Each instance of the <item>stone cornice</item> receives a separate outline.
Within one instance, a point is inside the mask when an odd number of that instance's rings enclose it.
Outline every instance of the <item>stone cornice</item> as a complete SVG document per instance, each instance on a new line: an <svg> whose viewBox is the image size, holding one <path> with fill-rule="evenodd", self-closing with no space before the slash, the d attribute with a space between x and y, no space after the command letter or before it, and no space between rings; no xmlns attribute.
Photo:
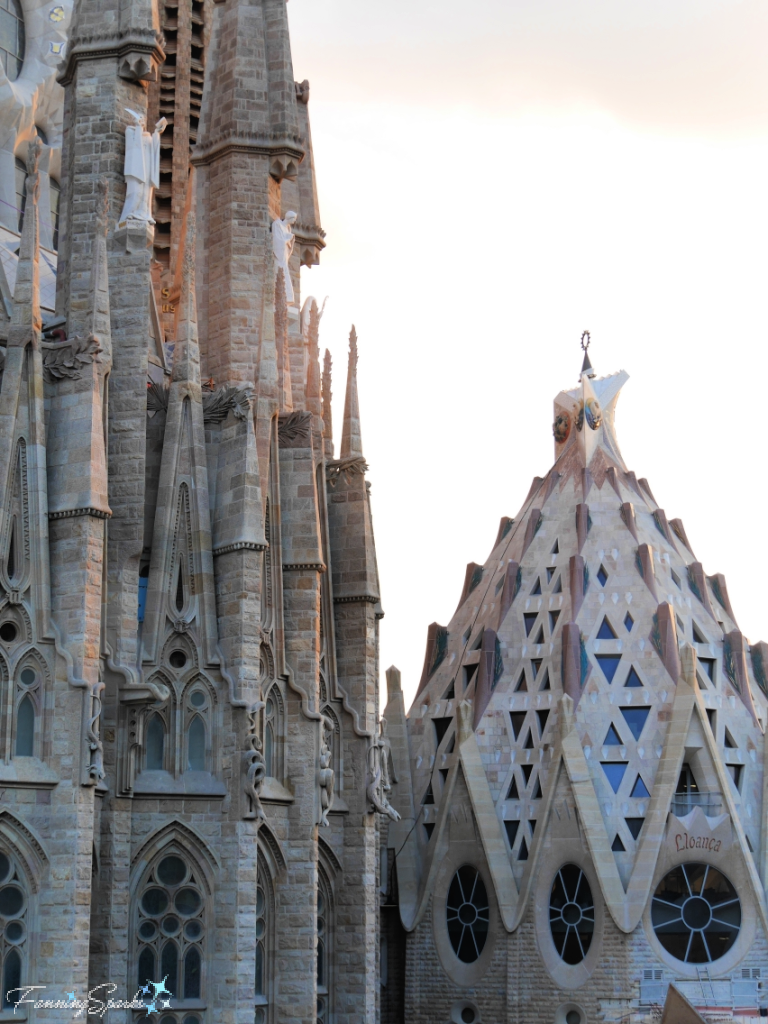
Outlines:
<svg viewBox="0 0 768 1024"><path fill-rule="evenodd" d="M109 510L98 509L94 507L82 507L84 508L71 509L59 511L48 512L48 519L52 520L88 516L99 519L110 519L113 511Z"/></svg>
<svg viewBox="0 0 768 1024"><path fill-rule="evenodd" d="M307 563L284 563L282 567L283 571L291 571L312 570L321 573L325 573L327 569L326 565L321 562L309 562Z"/></svg>
<svg viewBox="0 0 768 1024"><path fill-rule="evenodd" d="M257 551L266 551L270 546L266 543L251 541L240 541L226 545L222 545L213 549L212 553L213 557L233 552L246 550Z"/></svg>
<svg viewBox="0 0 768 1024"><path fill-rule="evenodd" d="M334 596L333 600L335 604L354 603L363 603L378 604L380 597L368 594L364 594L362 595L340 596Z"/></svg>
<svg viewBox="0 0 768 1024"><path fill-rule="evenodd" d="M206 165L233 152L238 152L270 156L282 154L301 162L305 155L303 140L298 136L280 134L268 135L261 133L254 135L232 132L209 143L196 147L191 156L190 161L195 166Z"/></svg>
<svg viewBox="0 0 768 1024"><path fill-rule="evenodd" d="M94 60L111 57L121 58L133 54L145 54L154 59L156 64L162 64L165 60L165 53L161 45L162 37L151 32L138 30L133 30L119 38L112 33L97 34L76 38L71 42L66 61L60 63L57 81L63 86L69 84L74 76L76 64L81 61Z"/></svg>

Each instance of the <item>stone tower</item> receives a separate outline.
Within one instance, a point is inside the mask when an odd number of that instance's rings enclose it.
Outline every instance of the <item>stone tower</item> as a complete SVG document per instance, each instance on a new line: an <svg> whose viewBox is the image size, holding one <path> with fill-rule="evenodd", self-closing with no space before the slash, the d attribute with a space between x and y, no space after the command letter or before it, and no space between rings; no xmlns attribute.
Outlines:
<svg viewBox="0 0 768 1024"><path fill-rule="evenodd" d="M110 1010L110 1019L186 1024L219 1021L247 1024L372 1024L377 1017L379 814L389 814L386 743L378 723L378 629L382 615L357 393L357 335L351 330L341 450L334 459L330 358L321 372L318 305L311 297L300 307L300 265L312 266L322 248L308 119L309 84L294 82L285 0L168 1L77 0L60 82L64 89L60 255L55 329L44 327L40 309L40 141L29 146L25 214L0 395L0 673L3 689L0 832L0 913L8 922L0 949L3 990L45 985L47 999L81 999L90 987L112 983L116 1000L139 996L139 1007ZM130 188L155 186L154 200L128 214ZM142 155L144 172L126 164L127 130ZM58 1020L61 1010L30 1006L27 1019ZM278 232L293 238L280 257Z"/></svg>
<svg viewBox="0 0 768 1024"><path fill-rule="evenodd" d="M669 519L645 481L626 468L620 453L613 419L625 372L597 379L587 357L577 386L554 399L555 463L545 477L536 477L517 517L503 517L488 559L468 565L457 608L448 626L430 625L424 667L414 704L406 716L398 672L389 672L388 732L394 775L392 802L403 817L389 826L386 847L388 874L382 885L382 1022L411 1022L591 1024L598 1021L640 1021L664 1002L670 984L697 1007L726 1013L755 1008L766 956L768 851L765 780L768 645L748 643L738 626L722 574L706 575L679 519Z"/></svg>

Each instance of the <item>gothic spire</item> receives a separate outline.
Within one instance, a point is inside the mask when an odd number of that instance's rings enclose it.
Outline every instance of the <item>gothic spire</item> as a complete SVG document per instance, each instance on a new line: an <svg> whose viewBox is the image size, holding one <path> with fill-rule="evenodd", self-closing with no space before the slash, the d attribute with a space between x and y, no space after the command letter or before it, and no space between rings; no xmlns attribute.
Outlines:
<svg viewBox="0 0 768 1024"><path fill-rule="evenodd" d="M348 370L340 458L363 456L357 381L357 364L358 358L356 329L353 324L349 338L349 347Z"/></svg>
<svg viewBox="0 0 768 1024"><path fill-rule="evenodd" d="M172 382L184 382L200 385L200 356L198 338L195 281L196 214L194 200L194 170L191 170L187 194L187 207L185 223L181 292L179 303L177 319L176 341L173 355Z"/></svg>
<svg viewBox="0 0 768 1024"><path fill-rule="evenodd" d="M332 459L334 454L332 411L332 360L330 352L327 348L324 355L324 363L322 377L322 404L324 451L326 458Z"/></svg>
<svg viewBox="0 0 768 1024"><path fill-rule="evenodd" d="M279 397L281 412L293 412L293 402L289 345L288 340L288 316L285 273L280 266L277 271L275 286L275 332L277 344L279 391Z"/></svg>
<svg viewBox="0 0 768 1024"><path fill-rule="evenodd" d="M308 409L316 416L322 416L321 395L321 376L319 356L319 323L320 315L316 300L311 296L307 301L309 303L307 333L307 357L308 361L305 394Z"/></svg>

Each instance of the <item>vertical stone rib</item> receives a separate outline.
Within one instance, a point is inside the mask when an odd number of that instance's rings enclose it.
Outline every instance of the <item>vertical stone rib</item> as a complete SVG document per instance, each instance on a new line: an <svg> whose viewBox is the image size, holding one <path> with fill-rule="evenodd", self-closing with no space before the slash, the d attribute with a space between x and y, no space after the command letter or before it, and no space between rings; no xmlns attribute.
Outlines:
<svg viewBox="0 0 768 1024"><path fill-rule="evenodd" d="M358 358L356 327L352 326L349 338L348 370L345 399L345 403L340 455L341 459L363 456L357 381L357 366Z"/></svg>

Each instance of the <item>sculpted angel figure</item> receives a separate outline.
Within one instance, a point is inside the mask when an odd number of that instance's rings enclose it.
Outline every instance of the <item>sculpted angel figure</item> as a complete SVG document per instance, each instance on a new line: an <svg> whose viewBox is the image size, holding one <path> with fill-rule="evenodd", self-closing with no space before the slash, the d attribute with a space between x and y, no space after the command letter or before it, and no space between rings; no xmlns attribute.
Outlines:
<svg viewBox="0 0 768 1024"><path fill-rule="evenodd" d="M321 805L320 824L329 827L328 813L332 807L334 795L334 783L335 775L334 771L330 766L332 758L332 743L333 724L326 716L322 716L321 731L320 766L318 772L318 784L320 792L320 801Z"/></svg>
<svg viewBox="0 0 768 1024"><path fill-rule="evenodd" d="M160 136L167 126L167 120L163 117L156 123L154 132L150 134L146 129L146 122L144 116L128 108L127 112L134 120L135 124L126 127L125 138L125 154L124 173L127 187L125 201L118 223L121 228L130 219L155 224L151 211L153 189L159 186L160 160Z"/></svg>
<svg viewBox="0 0 768 1024"><path fill-rule="evenodd" d="M297 213L289 210L283 220L277 219L273 221L272 230L273 249L277 266L283 269L286 295L286 301L290 305L296 301L289 268L289 261L293 251L295 237L292 228L297 218Z"/></svg>

